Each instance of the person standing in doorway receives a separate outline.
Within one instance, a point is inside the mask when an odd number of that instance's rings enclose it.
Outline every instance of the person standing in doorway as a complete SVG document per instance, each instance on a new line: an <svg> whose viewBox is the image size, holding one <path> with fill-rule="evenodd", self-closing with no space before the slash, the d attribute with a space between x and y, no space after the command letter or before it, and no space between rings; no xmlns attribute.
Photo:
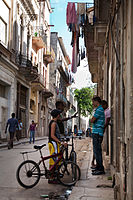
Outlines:
<svg viewBox="0 0 133 200"><path fill-rule="evenodd" d="M16 130L16 126L18 129L18 121L15 117L15 113L13 113L11 114L12 118L8 119L5 130L5 135L7 133L7 129L9 125L9 129L10 139L8 143L8 149L9 149L13 148L13 144L14 136Z"/></svg>
<svg viewBox="0 0 133 200"><path fill-rule="evenodd" d="M103 138L104 130L105 121L105 117L104 110L101 104L101 98L98 96L97 96L92 99L93 105L95 108L96 106L95 112L93 116L90 120L91 123L93 123L92 133L93 141L93 150L96 160L97 165L95 169L92 173L92 175L98 175L105 174L104 169L102 155L102 148L101 146Z"/></svg>
<svg viewBox="0 0 133 200"><path fill-rule="evenodd" d="M34 121L33 119L32 122L30 125L29 129L30 135L30 139L29 143L31 144L31 143L33 139L33 145L35 142L35 137L36 125L37 125Z"/></svg>

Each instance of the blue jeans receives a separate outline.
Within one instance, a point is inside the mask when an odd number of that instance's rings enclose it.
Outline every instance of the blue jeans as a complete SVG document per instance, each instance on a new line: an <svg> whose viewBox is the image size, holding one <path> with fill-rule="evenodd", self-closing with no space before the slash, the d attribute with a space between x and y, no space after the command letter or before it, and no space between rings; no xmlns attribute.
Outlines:
<svg viewBox="0 0 133 200"><path fill-rule="evenodd" d="M32 141L32 137L33 139L33 144L35 141L35 131L30 131L30 144Z"/></svg>
<svg viewBox="0 0 133 200"><path fill-rule="evenodd" d="M92 134L93 140L93 150L96 160L98 170L104 171L103 161L102 156L102 150L101 143L102 145L103 136L99 136L99 134L93 134L95 133Z"/></svg>

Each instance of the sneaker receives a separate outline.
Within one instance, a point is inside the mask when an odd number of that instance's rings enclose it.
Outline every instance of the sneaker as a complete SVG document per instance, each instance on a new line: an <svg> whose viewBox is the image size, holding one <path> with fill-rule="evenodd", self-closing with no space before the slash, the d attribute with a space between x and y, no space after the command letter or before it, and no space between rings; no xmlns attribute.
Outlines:
<svg viewBox="0 0 133 200"><path fill-rule="evenodd" d="M92 171L92 175L101 175L105 174L105 171L101 171L97 170L93 172Z"/></svg>
<svg viewBox="0 0 133 200"><path fill-rule="evenodd" d="M97 165L93 165L92 164L91 169L96 169Z"/></svg>

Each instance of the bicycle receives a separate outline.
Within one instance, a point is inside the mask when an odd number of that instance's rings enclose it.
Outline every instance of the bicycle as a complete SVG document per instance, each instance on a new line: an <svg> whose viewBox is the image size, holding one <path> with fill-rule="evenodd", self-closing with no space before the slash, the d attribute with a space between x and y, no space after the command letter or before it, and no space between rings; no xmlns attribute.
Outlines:
<svg viewBox="0 0 133 200"><path fill-rule="evenodd" d="M45 144L39 146L35 145L34 147L35 151L26 152L21 152L22 155L24 160L19 166L16 173L16 177L18 182L22 187L27 188L31 188L35 186L39 181L41 176L45 176L46 179L50 179L52 175L52 177L56 177L59 182L65 186L72 186L80 179L80 175L81 175L79 166L75 163L71 161L66 161L63 156L63 154L65 149L62 145L60 153L44 157L43 157L41 149L45 146L47 145ZM35 161L31 160L28 159L28 153L36 152L37 151L41 152L40 153L41 160L37 163ZM58 158L54 165L48 170L46 166L44 161L50 159L50 158L54 158L56 157ZM43 164L44 172L42 172L39 167L41 163ZM62 164L58 165L60 161L62 162L60 163ZM27 161L26 159L27 157Z"/></svg>
<svg viewBox="0 0 133 200"><path fill-rule="evenodd" d="M69 160L75 163L77 163L77 157L76 153L74 149L74 140L73 142L74 139L73 132L70 133L72 133L72 137L69 137L65 136L67 137L63 138L63 140L68 142L69 140L70 142L70 138L72 138L72 140L71 144L69 144L67 145L72 147L70 154L70 157L68 154L68 146L65 150L65 159L68 161Z"/></svg>

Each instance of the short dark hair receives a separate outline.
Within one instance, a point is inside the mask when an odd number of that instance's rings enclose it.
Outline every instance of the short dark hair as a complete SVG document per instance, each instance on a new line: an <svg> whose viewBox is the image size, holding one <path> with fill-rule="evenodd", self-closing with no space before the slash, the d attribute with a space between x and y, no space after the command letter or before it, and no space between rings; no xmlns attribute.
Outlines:
<svg viewBox="0 0 133 200"><path fill-rule="evenodd" d="M101 104L104 105L106 105L108 108L108 102L106 100L102 100Z"/></svg>
<svg viewBox="0 0 133 200"><path fill-rule="evenodd" d="M95 98L94 96L92 100L95 101L99 102L101 105L101 98L99 96L95 96Z"/></svg>
<svg viewBox="0 0 133 200"><path fill-rule="evenodd" d="M13 119L15 117L15 113L13 113L11 115Z"/></svg>
<svg viewBox="0 0 133 200"><path fill-rule="evenodd" d="M51 111L51 115L52 117L56 117L62 112L60 110L56 109L55 109Z"/></svg>
<svg viewBox="0 0 133 200"><path fill-rule="evenodd" d="M57 109L60 104L64 105L65 104L61 101L57 101L55 105L56 105L56 107Z"/></svg>

